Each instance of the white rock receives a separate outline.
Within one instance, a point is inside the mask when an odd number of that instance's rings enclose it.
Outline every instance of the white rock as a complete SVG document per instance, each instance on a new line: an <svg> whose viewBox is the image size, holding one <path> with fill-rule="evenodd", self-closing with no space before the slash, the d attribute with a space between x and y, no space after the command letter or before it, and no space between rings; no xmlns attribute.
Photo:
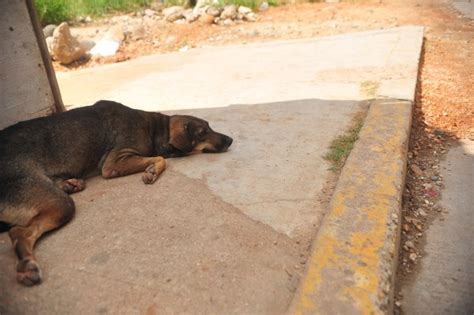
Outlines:
<svg viewBox="0 0 474 315"><path fill-rule="evenodd" d="M52 48L53 38L54 37L50 36L45 39L47 46L49 54L52 55Z"/></svg>
<svg viewBox="0 0 474 315"><path fill-rule="evenodd" d="M183 15L185 19L188 23L191 23L195 21L199 18L200 14L196 12L195 13L193 9L189 9L184 11Z"/></svg>
<svg viewBox="0 0 474 315"><path fill-rule="evenodd" d="M244 15L243 18L245 20L251 22L255 22L257 19L257 15L255 13L251 12L249 13Z"/></svg>
<svg viewBox="0 0 474 315"><path fill-rule="evenodd" d="M96 44L90 51L90 54L94 56L103 56L101 57L111 56L115 55L118 50L120 46L120 43L116 41L109 39L100 39Z"/></svg>
<svg viewBox="0 0 474 315"><path fill-rule="evenodd" d="M229 19L225 19L223 22L223 25L226 26L230 26L234 24L234 23L231 19L227 18Z"/></svg>
<svg viewBox="0 0 474 315"><path fill-rule="evenodd" d="M249 8L244 6L240 6L238 9L238 13L243 14L241 15L245 15L252 12L253 11Z"/></svg>
<svg viewBox="0 0 474 315"><path fill-rule="evenodd" d="M222 11L218 8L214 7L210 6L212 7L208 7L207 11L206 9L206 14L210 15L214 17L216 17L220 16L221 12Z"/></svg>
<svg viewBox="0 0 474 315"><path fill-rule="evenodd" d="M186 24L187 22L185 18L181 18L179 19L174 21L173 23L176 24Z"/></svg>
<svg viewBox="0 0 474 315"><path fill-rule="evenodd" d="M225 20L228 19L235 19L237 15L237 7L234 5L227 5L229 6L225 6L220 16L221 18Z"/></svg>
<svg viewBox="0 0 474 315"><path fill-rule="evenodd" d="M181 18L183 18L183 15L185 10L183 7L179 6L173 6L165 9L163 11L164 18L169 22L173 22Z"/></svg>
<svg viewBox="0 0 474 315"><path fill-rule="evenodd" d="M156 11L155 11L151 9L146 9L144 12L145 15L151 17L155 15L156 15Z"/></svg>
<svg viewBox="0 0 474 315"><path fill-rule="evenodd" d="M94 47L90 51L91 56L100 56L104 57L111 56L115 55L125 37L122 26L118 24L111 27L107 32L102 39L97 42Z"/></svg>
<svg viewBox="0 0 474 315"><path fill-rule="evenodd" d="M43 33L45 38L47 38L53 36L53 34L54 30L58 27L56 26L58 25L50 24L43 28Z"/></svg>
<svg viewBox="0 0 474 315"><path fill-rule="evenodd" d="M264 11L268 9L269 7L269 5L267 1L264 1L260 4L259 9L260 11Z"/></svg>

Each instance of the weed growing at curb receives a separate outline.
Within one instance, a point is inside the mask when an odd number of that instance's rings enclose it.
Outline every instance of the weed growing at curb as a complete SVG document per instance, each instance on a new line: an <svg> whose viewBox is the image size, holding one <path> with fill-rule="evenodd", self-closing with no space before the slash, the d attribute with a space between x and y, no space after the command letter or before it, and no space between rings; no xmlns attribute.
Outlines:
<svg viewBox="0 0 474 315"><path fill-rule="evenodd" d="M353 119L349 128L344 134L339 136L333 140L329 148L329 151L322 157L328 161L333 165L329 169L337 173L341 170L355 143L358 140L360 131L363 125L367 110L365 110L356 114Z"/></svg>

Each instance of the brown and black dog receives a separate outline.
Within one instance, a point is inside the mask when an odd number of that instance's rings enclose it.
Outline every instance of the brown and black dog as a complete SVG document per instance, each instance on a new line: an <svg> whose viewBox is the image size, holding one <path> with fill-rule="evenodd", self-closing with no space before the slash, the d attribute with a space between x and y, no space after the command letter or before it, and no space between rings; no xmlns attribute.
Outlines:
<svg viewBox="0 0 474 315"><path fill-rule="evenodd" d="M152 184L165 169L165 158L181 156L197 152L213 153L226 151L233 141L230 137L213 131L207 122L196 117L179 115L170 116L158 113L135 110L111 101L100 101L93 105L50 116L18 123L0 131L0 223L8 228L13 247L18 259L17 270L17 281L28 286L41 283L41 272L33 253L34 244L44 233L60 227L73 217L75 210L74 202L68 194L80 191L85 188L84 178L99 173L106 179L144 171L142 178L145 184Z"/></svg>

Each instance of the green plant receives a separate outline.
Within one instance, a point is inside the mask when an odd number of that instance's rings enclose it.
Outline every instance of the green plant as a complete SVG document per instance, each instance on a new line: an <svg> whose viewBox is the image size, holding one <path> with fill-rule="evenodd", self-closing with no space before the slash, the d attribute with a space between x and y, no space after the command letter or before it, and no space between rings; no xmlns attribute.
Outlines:
<svg viewBox="0 0 474 315"><path fill-rule="evenodd" d="M44 24L55 23L55 24L70 20L76 17L85 15L100 16L114 11L125 12L135 10L150 4L154 0L36 0L35 4L40 20Z"/></svg>
<svg viewBox="0 0 474 315"><path fill-rule="evenodd" d="M360 131L363 125L363 121L365 117L365 112L356 115L352 122L350 127L344 134L339 136L333 140L329 148L329 151L325 154L323 158L331 162L331 170L335 171L339 171L341 170L355 143L358 139Z"/></svg>
<svg viewBox="0 0 474 315"><path fill-rule="evenodd" d="M233 4L237 6L243 6L248 7L254 9L258 8L262 1L260 0L219 0L219 4L223 7L223 6Z"/></svg>
<svg viewBox="0 0 474 315"><path fill-rule="evenodd" d="M72 16L71 15L71 11L69 5L69 1L65 0L36 0L35 2L36 8L40 21L44 24L58 23L69 20Z"/></svg>

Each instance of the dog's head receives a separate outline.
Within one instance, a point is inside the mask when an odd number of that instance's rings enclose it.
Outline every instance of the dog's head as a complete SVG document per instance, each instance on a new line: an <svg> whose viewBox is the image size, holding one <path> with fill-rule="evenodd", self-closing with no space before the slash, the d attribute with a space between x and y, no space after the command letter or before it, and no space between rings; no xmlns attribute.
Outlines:
<svg viewBox="0 0 474 315"><path fill-rule="evenodd" d="M180 115L170 116L169 129L169 144L182 155L201 152L206 153L214 153L225 152L232 143L233 139L223 134L213 131L210 127L207 121L192 116Z"/></svg>

